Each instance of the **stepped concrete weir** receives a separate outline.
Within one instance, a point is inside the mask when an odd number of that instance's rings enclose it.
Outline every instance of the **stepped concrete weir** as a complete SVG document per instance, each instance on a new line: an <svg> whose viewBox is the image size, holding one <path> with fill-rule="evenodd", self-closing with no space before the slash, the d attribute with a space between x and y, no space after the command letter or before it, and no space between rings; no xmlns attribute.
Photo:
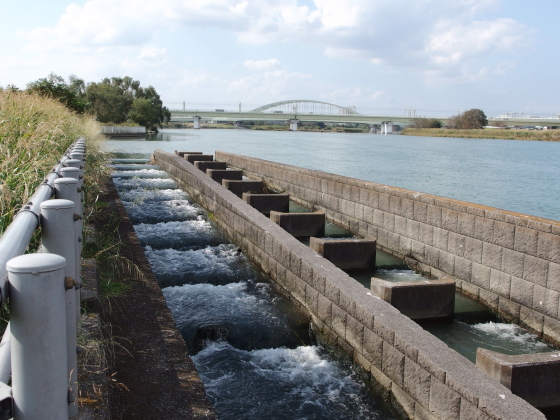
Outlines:
<svg viewBox="0 0 560 420"><path fill-rule="evenodd" d="M263 194L243 193L242 196L243 200L263 214L269 216L271 211L284 212L289 212L289 206L290 194Z"/></svg>
<svg viewBox="0 0 560 420"><path fill-rule="evenodd" d="M201 154L203 153L201 152L183 151L175 151L175 154L183 158L184 158L185 155L194 154L202 155Z"/></svg>
<svg viewBox="0 0 560 420"><path fill-rule="evenodd" d="M480 348L477 350L476 366L516 394L536 407L547 407L560 406L560 356L559 352L516 355L508 355Z"/></svg>
<svg viewBox="0 0 560 420"><path fill-rule="evenodd" d="M227 169L227 166L225 162L211 161L195 161L194 164L197 168L206 173L207 169L219 169L223 170Z"/></svg>
<svg viewBox="0 0 560 420"><path fill-rule="evenodd" d="M238 170L216 169L207 169L206 171L207 175L217 182L222 184L222 180L226 179L231 180L242 180L243 175L242 171Z"/></svg>
<svg viewBox="0 0 560 420"><path fill-rule="evenodd" d="M256 209L180 157L157 149L154 154L155 161L175 178L192 197L213 214L213 219L243 251L272 281L276 288L309 314L312 320L312 328L325 342L341 351L380 394L386 398L406 417L412 419L451 419L455 420L478 419L521 419L546 420L542 413L494 379L479 370L476 366L443 343L388 303L377 297L346 273L299 241ZM245 176L274 181L287 187L280 190L292 192L302 204L321 199L323 181L326 177L343 178L335 175L320 173L323 178L311 176L312 171L226 153L217 152L217 158L230 166L244 170ZM370 203L371 208L379 206L379 202L367 201L368 195L361 197L360 188L370 188L365 181L353 180L346 190L353 199ZM356 217L364 218L364 203L356 213L356 205L344 204L344 212L352 212L353 217L345 216L348 225L362 230L368 226L364 220L362 226ZM329 208L327 218L341 218L340 207L335 211ZM382 244L389 249L386 231ZM345 191L342 183L332 193ZM340 203L340 197L328 201Z"/></svg>
<svg viewBox="0 0 560 420"><path fill-rule="evenodd" d="M375 267L376 251L376 241L369 239L332 239L311 237L310 244L311 249L340 268L349 270L356 269L372 269Z"/></svg>
<svg viewBox="0 0 560 420"><path fill-rule="evenodd" d="M325 232L325 212L299 213L285 213L274 211L270 211L270 219L295 237L301 237L324 236Z"/></svg>
<svg viewBox="0 0 560 420"><path fill-rule="evenodd" d="M293 201L315 210L325 211L328 221L341 225L359 236L376 238L378 247L404 260L412 267L427 277L436 279L447 277L455 279L457 289L467 295L479 300L509 322L513 322L555 344L560 344L560 222L471 203L403 189L319 171L218 151L215 158L227 163L229 167L243 169L245 176L261 179L271 187L289 193Z"/></svg>
<svg viewBox="0 0 560 420"><path fill-rule="evenodd" d="M193 166L196 161L214 161L214 157L213 155L195 154L184 154L184 159L193 164Z"/></svg>
<svg viewBox="0 0 560 420"><path fill-rule="evenodd" d="M264 188L264 184L262 181L246 180L224 180L222 181L222 185L235 194L239 197L242 198L243 193L263 193Z"/></svg>
<svg viewBox="0 0 560 420"><path fill-rule="evenodd" d="M455 292L455 282L449 279L435 280L429 280L417 282L393 282L375 278L371 278L371 291L385 301L389 303L409 318L418 320L450 317L454 314Z"/></svg>

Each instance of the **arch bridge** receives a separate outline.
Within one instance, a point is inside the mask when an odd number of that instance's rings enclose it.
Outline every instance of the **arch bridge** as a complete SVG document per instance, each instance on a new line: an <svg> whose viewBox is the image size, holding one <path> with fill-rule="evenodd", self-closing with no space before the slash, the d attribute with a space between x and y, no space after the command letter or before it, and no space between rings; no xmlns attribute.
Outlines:
<svg viewBox="0 0 560 420"><path fill-rule="evenodd" d="M354 107L346 107L326 102L311 100L291 100L287 101L276 102L256 108L252 112L264 113L293 114L306 114L335 115L359 115L359 114Z"/></svg>
<svg viewBox="0 0 560 420"><path fill-rule="evenodd" d="M351 124L369 124L375 131L379 125L381 132L387 134L392 133L392 124L409 125L418 117L385 114L367 115L358 113L354 107L348 107L321 101L298 99L271 103L249 111L217 109L211 110L200 110L195 109L171 110L171 122L194 122L194 128L200 128L200 122L219 121L235 122L240 121L255 121L288 122L292 131L297 131L298 122L346 123ZM552 118L535 119L511 118L488 118L489 122L502 121L510 125L523 125L560 126L560 120ZM437 117L444 125L450 117Z"/></svg>

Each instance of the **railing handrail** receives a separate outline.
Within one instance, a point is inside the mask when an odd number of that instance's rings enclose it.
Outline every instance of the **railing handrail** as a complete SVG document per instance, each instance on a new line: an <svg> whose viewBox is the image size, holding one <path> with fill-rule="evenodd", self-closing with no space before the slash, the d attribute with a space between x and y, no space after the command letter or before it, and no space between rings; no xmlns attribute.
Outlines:
<svg viewBox="0 0 560 420"><path fill-rule="evenodd" d="M58 164L54 166L52 170L37 188L29 200L16 215L0 239L0 304L4 304L5 300L9 296L10 284L8 280L8 266L23 255L27 248L35 231L42 222L44 227L55 229L52 221L45 225L45 210L41 204L54 197L66 194L55 186L57 179L64 177L65 166L77 168L73 171L81 171L76 175L77 181L72 180L75 185L80 185L85 161L83 151L84 139L80 137L73 142L65 152ZM64 393L62 387L53 387L57 390L45 400L42 390L37 393L35 384L33 383L35 375L25 371L25 367L29 366L28 356L22 356L21 348L12 358L12 327L21 333L22 324L20 318L14 318L12 326L9 322L0 344L0 418L4 420L12 417L16 411L21 415L25 410L41 413L45 404L55 395ZM81 251L79 244L79 234L77 228L81 231L81 227L71 228L73 236L68 243L72 250L65 249L61 252L54 252L65 255L69 259L56 255L55 257L64 261L72 261L73 268L67 272L77 278L64 277L66 291L63 298L67 302L62 307L63 313L62 318L67 320L62 323L67 324L65 332L66 340L59 336L60 331L53 335L54 339L48 346L65 342L66 366L62 365L59 360L56 368L45 375L45 371L41 368L37 370L39 376L43 375L43 380L47 380L54 374L53 380L58 381L63 386L70 379L68 386L68 416L71 417L78 413L77 399L77 363L75 351L76 347L76 314L80 314L74 307L79 308L79 282L79 275L75 275L76 270L79 270L79 255ZM71 205L65 204L71 212L75 211L73 222L81 219L81 204L79 196L82 189L78 188L74 193L72 201L61 199L52 208L58 211L57 205L65 202ZM43 247L49 241L49 247L56 246L52 239L58 237L51 232L58 232L52 230L48 236L47 231L43 231ZM12 374L12 366L15 362L14 375L18 375L18 382L14 380L13 387L17 382L17 397L15 390L12 397L12 388L7 385ZM53 408L45 408L49 413L57 410L64 410L65 403L53 402ZM26 402L22 400L14 404L13 400L32 393L36 398L25 398ZM38 366L44 366L51 365L52 359L46 358L47 362L41 360ZM20 343L25 336L29 340L33 333L26 332L19 337ZM52 325L61 326L60 320L56 322L49 318ZM64 378L60 380L60 368L65 371ZM21 304L25 305L25 300L17 300L21 312ZM65 215L67 222L73 219L67 212ZM56 311L49 316L61 316ZM25 418L38 418L31 413L31 417L24 415ZM57 291L51 298L56 297L60 300L60 295L56 295ZM74 157L79 157L79 160L72 160L72 152ZM31 332L36 323L28 327ZM74 286L70 286L67 281L73 281ZM24 348L29 349L29 341ZM23 330L28 331L27 324ZM15 281L11 272L11 280ZM63 354L58 350L56 354ZM79 219L75 218L77 212ZM53 255L48 253L43 256ZM59 303L55 307L60 308ZM45 285L41 282L36 284ZM41 295L46 292L42 290ZM14 306L14 316L16 311ZM31 354L35 354L32 350Z"/></svg>
<svg viewBox="0 0 560 420"><path fill-rule="evenodd" d="M58 164L54 166L52 170L38 187L28 201L16 215L8 227L0 237L0 305L3 305L9 293L8 288L6 264L9 260L19 255L23 255L28 246L35 231L38 227L41 213L40 204L44 201L53 197L54 193L54 180L60 178L59 171L63 167L65 162L70 159L69 155L79 138L69 146Z"/></svg>

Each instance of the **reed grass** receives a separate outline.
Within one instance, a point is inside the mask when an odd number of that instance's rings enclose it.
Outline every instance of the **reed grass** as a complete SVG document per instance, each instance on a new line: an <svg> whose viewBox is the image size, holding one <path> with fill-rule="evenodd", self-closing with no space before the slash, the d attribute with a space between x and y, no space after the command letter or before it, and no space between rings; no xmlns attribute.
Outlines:
<svg viewBox="0 0 560 420"><path fill-rule="evenodd" d="M408 128L402 131L403 135L415 136L434 137L469 138L484 139L528 140L539 141L560 141L560 130L529 130L507 129L481 129L477 130L441 129L422 129Z"/></svg>
<svg viewBox="0 0 560 420"><path fill-rule="evenodd" d="M101 201L109 175L106 163L109 157L103 150L102 143L105 139L100 133L100 127L92 116L79 116L66 108L57 101L23 92L0 91L0 235L4 232L17 212L30 196L74 140L81 136L86 138L87 149L83 190L85 195L84 226L94 223L99 227L93 242L84 244L83 257L96 259L100 270L101 297L108 301L117 299L129 290L130 286L121 280L130 277L143 278L143 274L135 264L123 254L125 246L118 233L120 218ZM114 335L110 324L98 321L88 322L95 314L84 314L78 330L78 344L82 350L79 360L80 379L80 404L85 406L88 400L92 406L105 403L99 389L106 387L104 376L108 365L112 363L116 346L122 346ZM8 304L0 308L0 334L2 334L10 316ZM35 245L31 244L27 252L33 252L39 242L40 231L34 237Z"/></svg>
<svg viewBox="0 0 560 420"><path fill-rule="evenodd" d="M24 92L0 91L0 235L3 233L17 212L35 190L72 142L81 136L87 138L88 144L100 140L99 127L92 116L80 116L64 107L60 102Z"/></svg>

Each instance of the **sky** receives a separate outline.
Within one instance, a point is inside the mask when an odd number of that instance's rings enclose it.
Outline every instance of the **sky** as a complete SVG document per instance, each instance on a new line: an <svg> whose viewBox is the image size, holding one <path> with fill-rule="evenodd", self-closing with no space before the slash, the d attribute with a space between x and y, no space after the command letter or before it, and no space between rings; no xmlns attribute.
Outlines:
<svg viewBox="0 0 560 420"><path fill-rule="evenodd" d="M521 112L526 115L549 116L560 112L559 79L560 4L558 0L329 0L82 0L72 2L65 0L0 0L0 86L15 85L23 89L28 82L44 77L53 72L65 78L73 74L89 82L97 82L104 78L129 76L155 88L168 108L207 109L251 109L273 102L295 99L319 100L344 106L356 106L357 111L366 114L404 115L407 108L414 108L417 116L449 116L470 108L481 108L489 117L508 112Z"/></svg>

